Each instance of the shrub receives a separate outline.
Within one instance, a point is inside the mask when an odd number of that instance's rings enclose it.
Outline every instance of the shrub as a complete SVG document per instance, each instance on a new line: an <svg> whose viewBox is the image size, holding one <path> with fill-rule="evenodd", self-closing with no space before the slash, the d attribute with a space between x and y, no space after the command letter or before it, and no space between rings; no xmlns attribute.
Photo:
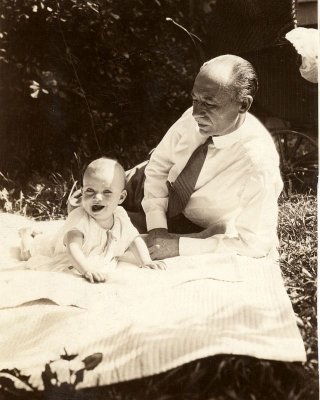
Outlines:
<svg viewBox="0 0 320 400"><path fill-rule="evenodd" d="M35 170L61 172L71 162L75 164L74 154L85 159L101 153L118 156L126 168L143 159L152 146L160 139L170 125L189 104L189 93L192 82L192 54L184 37L179 38L172 25L166 24L165 17L170 16L186 25L186 19L182 10L187 10L187 1L113 0L102 1L68 0L59 1L49 0L2 0L2 9L0 43L0 97L2 101L0 114L1 136L0 171L5 174L9 171L11 178L23 180ZM144 151L136 161L130 158L127 149L145 142Z"/></svg>

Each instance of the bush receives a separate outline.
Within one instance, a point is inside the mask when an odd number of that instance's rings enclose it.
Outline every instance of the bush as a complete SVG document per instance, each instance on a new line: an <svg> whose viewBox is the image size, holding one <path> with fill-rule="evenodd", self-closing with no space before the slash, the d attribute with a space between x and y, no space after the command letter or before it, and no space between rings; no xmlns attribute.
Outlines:
<svg viewBox="0 0 320 400"><path fill-rule="evenodd" d="M3 0L1 21L0 96L2 100L0 116L1 124L1 141L0 170L7 176L23 181L35 170L60 172L71 163L76 164L75 154L83 160L102 153L118 157L127 168L144 158L152 146L157 143L170 125L189 104L189 93L193 78L192 54L185 39L177 36L177 32L164 20L168 15L186 25L186 19L182 11L187 9L187 0L138 0L107 0L102 1L64 0L59 2L52 0ZM136 160L129 156L128 148L132 156L132 147L136 149Z"/></svg>

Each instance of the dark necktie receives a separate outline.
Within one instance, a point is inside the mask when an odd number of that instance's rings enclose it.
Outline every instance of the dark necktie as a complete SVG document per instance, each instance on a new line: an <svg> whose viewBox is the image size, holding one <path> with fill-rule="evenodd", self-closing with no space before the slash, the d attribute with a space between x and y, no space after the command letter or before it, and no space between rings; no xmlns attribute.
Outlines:
<svg viewBox="0 0 320 400"><path fill-rule="evenodd" d="M213 142L211 137L209 137L206 142L195 149L184 168L173 183L167 181L168 191L169 189L168 202L167 215L169 218L173 218L182 212L185 208L194 190L198 178L206 157L208 149L208 145Z"/></svg>

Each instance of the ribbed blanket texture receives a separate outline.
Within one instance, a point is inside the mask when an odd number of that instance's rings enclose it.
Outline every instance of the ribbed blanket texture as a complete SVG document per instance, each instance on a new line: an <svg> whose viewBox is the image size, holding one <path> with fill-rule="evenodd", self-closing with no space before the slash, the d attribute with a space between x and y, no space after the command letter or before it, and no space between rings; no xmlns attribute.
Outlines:
<svg viewBox="0 0 320 400"><path fill-rule="evenodd" d="M94 370L86 372L84 382L78 387L89 387L110 384L157 374L197 359L218 354L230 354L247 355L265 359L288 361L306 361L305 351L289 298L285 290L278 262L268 258L256 259L225 254L190 257L178 257L168 260L168 269L164 271L145 270L125 261L121 262L105 284L91 284L73 273L45 272L7 269L17 264L18 226L29 223L26 219L0 213L0 368L18 368L23 373L31 376L31 383L42 389L41 373L48 361L58 359L66 350L68 354L78 354L82 359L96 352L102 353L103 360ZM45 231L58 227L62 222L46 222L38 225Z"/></svg>

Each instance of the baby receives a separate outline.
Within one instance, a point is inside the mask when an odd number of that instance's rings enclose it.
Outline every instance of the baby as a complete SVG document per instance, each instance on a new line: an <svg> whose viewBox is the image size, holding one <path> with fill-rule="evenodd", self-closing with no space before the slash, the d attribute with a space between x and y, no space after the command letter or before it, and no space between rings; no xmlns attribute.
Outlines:
<svg viewBox="0 0 320 400"><path fill-rule="evenodd" d="M152 261L145 243L131 222L126 212L120 205L126 197L125 185L126 181L124 168L116 161L106 158L99 158L90 163L86 169L83 176L82 199L81 206L73 210L68 216L62 228L50 243L50 250L44 250L45 243L37 242L38 235L33 238L31 229L27 228L20 230L21 242L21 259L28 260L26 268L37 269L45 269L57 271L64 271L73 267L83 276L92 283L105 281L107 271L116 265L119 257L130 247L139 259L140 266L155 269L163 269L165 264L158 261ZM44 258L44 253L49 253L50 259Z"/></svg>

